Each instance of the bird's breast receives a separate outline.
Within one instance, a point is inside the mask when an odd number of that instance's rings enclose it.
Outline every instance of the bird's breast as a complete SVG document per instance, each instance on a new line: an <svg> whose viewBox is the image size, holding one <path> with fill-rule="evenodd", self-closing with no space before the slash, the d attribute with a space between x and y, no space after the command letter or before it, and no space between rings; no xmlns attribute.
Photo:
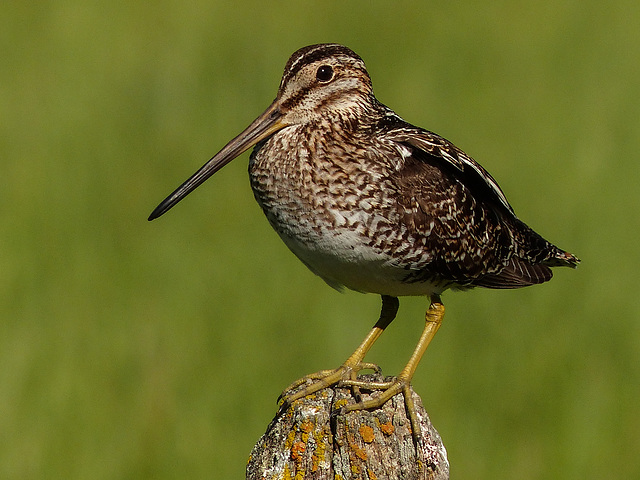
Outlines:
<svg viewBox="0 0 640 480"><path fill-rule="evenodd" d="M390 199L384 196L380 185L385 173L367 164L364 155L335 149L312 138L284 134L274 136L255 149L251 157L249 169L251 184L255 197L272 225L280 235L317 249L335 247L334 243L347 243L350 249L369 243L369 237L376 232L390 210ZM350 238L343 239L344 234Z"/></svg>
<svg viewBox="0 0 640 480"><path fill-rule="evenodd" d="M408 286L402 284L402 279L408 272L399 265L397 254L407 247L406 232L400 221L390 177L390 166L369 159L365 150L336 149L308 138L296 138L290 135L275 135L252 152L249 168L251 184L255 197L273 227L293 253L314 272L335 288L345 287L359 291L397 295L424 294L425 286L412 286L416 291L407 292Z"/></svg>

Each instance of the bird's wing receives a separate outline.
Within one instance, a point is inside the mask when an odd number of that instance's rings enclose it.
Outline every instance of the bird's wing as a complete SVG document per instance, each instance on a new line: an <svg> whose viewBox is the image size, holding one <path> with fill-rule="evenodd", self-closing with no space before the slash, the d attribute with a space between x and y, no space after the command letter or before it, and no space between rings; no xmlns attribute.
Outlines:
<svg viewBox="0 0 640 480"><path fill-rule="evenodd" d="M415 237L427 236L431 248L435 253L424 266L417 266L417 272L411 274L413 280L419 281L422 277L436 275L462 286L482 286L492 288L514 288L545 282L551 278L552 261L558 257L559 250L530 229L516 217L503 192L489 173L474 160L454 145L438 135L409 124L392 113L387 113L385 120L378 126L381 137L396 147L399 154L395 182L403 192L413 192L398 197L399 209L403 214L402 221Z"/></svg>
<svg viewBox="0 0 640 480"><path fill-rule="evenodd" d="M505 195L494 178L476 161L450 142L437 134L409 124L390 110L381 125L385 139L399 144L407 148L418 151L416 157L420 157L420 152L429 156L439 158L479 185L484 186L483 190L508 212L515 217L515 214Z"/></svg>

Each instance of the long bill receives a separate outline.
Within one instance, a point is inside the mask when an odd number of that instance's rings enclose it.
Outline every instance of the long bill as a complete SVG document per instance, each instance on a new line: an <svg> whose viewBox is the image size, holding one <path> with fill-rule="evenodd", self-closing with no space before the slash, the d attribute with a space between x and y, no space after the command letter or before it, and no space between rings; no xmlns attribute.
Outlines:
<svg viewBox="0 0 640 480"><path fill-rule="evenodd" d="M283 116L279 109L278 101L274 101L266 111L255 120L241 133L233 139L195 173L156 207L147 220L151 221L161 216L215 173L227 164L251 147L288 125L281 121Z"/></svg>

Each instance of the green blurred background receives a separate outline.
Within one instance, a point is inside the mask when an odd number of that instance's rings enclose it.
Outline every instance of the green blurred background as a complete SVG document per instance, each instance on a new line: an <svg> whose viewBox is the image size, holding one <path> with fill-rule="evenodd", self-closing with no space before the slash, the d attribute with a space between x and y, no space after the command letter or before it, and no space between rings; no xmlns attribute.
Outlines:
<svg viewBox="0 0 640 480"><path fill-rule="evenodd" d="M578 270L557 270L553 282L526 290L446 293L447 318L413 381L447 446L453 479L565 479L640 478L640 296L638 292L640 177L640 5L637 1L351 2L62 1L2 2L0 37L0 479L242 478L249 452L273 416L279 391L302 374L339 365L361 340L379 313L379 297L354 293L338 294L308 272L271 231L248 186L246 153L163 218L150 224L145 218L159 202L263 110L274 98L285 61L294 50L309 43L340 42L350 46L366 60L378 98L411 122L440 133L474 156L497 178L520 217L553 242L583 258ZM368 357L393 375L404 365L422 329L426 298L403 299L399 316Z"/></svg>

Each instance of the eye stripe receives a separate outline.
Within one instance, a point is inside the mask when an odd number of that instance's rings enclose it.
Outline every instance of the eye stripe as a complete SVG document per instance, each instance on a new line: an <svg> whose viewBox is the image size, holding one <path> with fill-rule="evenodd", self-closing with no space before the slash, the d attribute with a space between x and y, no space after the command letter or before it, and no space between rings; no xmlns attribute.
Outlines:
<svg viewBox="0 0 640 480"><path fill-rule="evenodd" d="M322 61L323 59L340 57L352 64L361 63L364 70L364 62L357 54L348 48L338 44L321 44L319 45L313 45L300 49L290 58L285 67L285 72L282 78L281 87L283 86L292 78L304 67L313 63Z"/></svg>

